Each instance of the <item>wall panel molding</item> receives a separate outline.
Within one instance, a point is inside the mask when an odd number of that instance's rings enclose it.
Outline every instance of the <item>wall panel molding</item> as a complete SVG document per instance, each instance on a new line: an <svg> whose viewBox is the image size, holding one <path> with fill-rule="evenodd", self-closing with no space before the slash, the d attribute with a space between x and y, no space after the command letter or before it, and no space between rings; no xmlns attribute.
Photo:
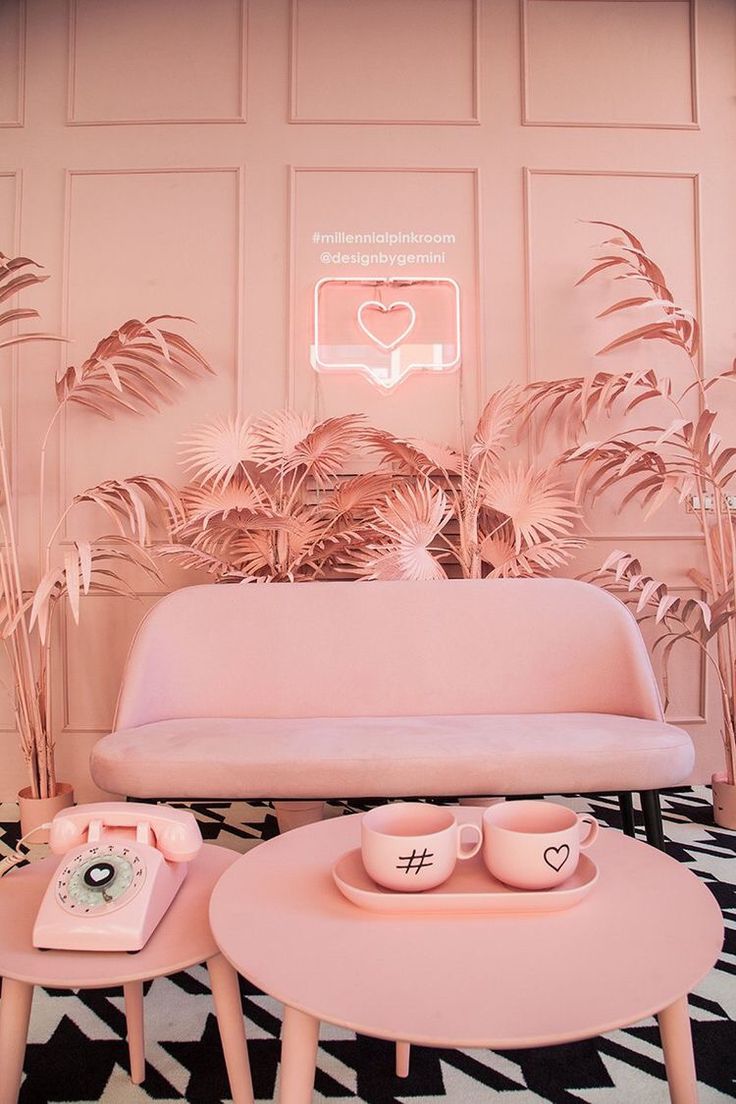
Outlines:
<svg viewBox="0 0 736 1104"><path fill-rule="evenodd" d="M78 92L78 17L80 0L70 0L67 71L68 75L67 126L102 126L201 125L245 123L247 119L247 65L248 43L249 0L239 0L238 55L237 78L239 93L238 110L233 113L206 117L189 115L146 118L128 117L84 117L79 115L77 106Z"/></svg>
<svg viewBox="0 0 736 1104"><path fill-rule="evenodd" d="M9 439L10 479L14 502L13 517L17 532L19 529L19 499L17 493L17 473L19 469L20 417L19 387L20 381L20 349L16 347L5 353L10 363L9 418L7 422ZM9 240L0 244L14 255L21 254L22 180L22 170L0 171L0 181L8 181L12 190L12 196L9 201L11 223L9 233ZM15 736L17 730L12 718L12 704L4 693L0 702L0 733L11 733ZM5 308L14 304L6 301ZM7 720L5 716L6 708L8 712Z"/></svg>
<svg viewBox="0 0 736 1104"><path fill-rule="evenodd" d="M678 714L668 709L666 719L668 723L676 725L699 726L708 724L709 695L708 688L708 661L702 651L698 649L696 685L697 685L697 703L695 712L691 714ZM707 600L705 593L697 586L679 585L669 587L670 592L682 597L689 596L703 601ZM682 648L694 650L695 646L687 641L680 641L672 653L677 655L677 648ZM652 657L658 676L659 674L659 652ZM613 590L610 592L619 596L626 592L622 590Z"/></svg>
<svg viewBox="0 0 736 1104"><path fill-rule="evenodd" d="M691 180L693 192L693 280L695 291L695 313L698 318L702 318L701 213L700 208L700 173L656 171L537 168L524 167L523 173L524 215L524 290L526 301L526 337L527 359L525 382L529 384L537 380L535 365L535 338L533 322L535 308L534 297L532 183L534 177L553 176L612 178L629 178L675 180ZM652 534L644 536L634 532L599 532L588 535L589 540L618 542L637 539L688 541L693 540L693 530L682 530L677 532ZM701 374L703 369L703 348L701 343L698 359L698 363ZM534 450L539 451L539 442L535 435Z"/></svg>
<svg viewBox="0 0 736 1104"><path fill-rule="evenodd" d="M69 660L70 652L70 636L83 630L81 625L69 625L70 615L69 606L65 604L60 623L59 655L61 675L61 719L60 732L66 735L80 733L102 735L110 733L113 716L109 717L110 724L91 725L79 719L75 719L74 712L75 706L72 689L74 684L71 675ZM142 602L148 599L160 599L165 595L166 591L144 590L136 590L133 598L112 598L106 595L92 594L85 596L84 602L103 599L108 602L121 603ZM142 617L146 616L147 610L142 610Z"/></svg>
<svg viewBox="0 0 736 1104"><path fill-rule="evenodd" d="M285 401L288 408L293 409L296 401L296 346L295 342L296 296L296 256L295 215L297 179L299 175L312 173L435 174L470 175L473 183L473 197L474 271L475 285L472 304L474 322L473 331L477 354L477 365L475 384L469 389L462 376L463 363L455 374L458 381L460 402L471 394L475 411L479 414L484 398L485 379L484 374L483 312L480 307L482 301L484 271L482 255L482 230L480 169L476 167L435 168L423 166L337 166L333 165L311 166L288 165L288 211L287 230L289 238L287 368L285 390ZM462 303L468 299L467 291L461 288ZM466 316L467 306L463 306L463 315ZM318 386L320 376L315 372Z"/></svg>
<svg viewBox="0 0 736 1104"><path fill-rule="evenodd" d="M594 357L610 338L637 324L623 314L593 320L628 285L602 277L574 289L605 229L577 221L604 218L632 228L667 273L674 295L701 317L701 374L727 367L733 356L734 264L729 248L736 222L736 166L725 152L736 140L733 70L736 47L736 0L0 0L0 248L7 254L27 253L48 265L49 282L18 297L44 314L44 328L69 335L73 343L0 352L0 391L28 585L32 584L39 550L34 505L37 439L55 406L49 378L58 366L83 363L97 341L125 319L169 311L194 318L180 327L217 370L150 419L121 416L112 426L79 407L62 414L49 446L45 528L48 538L69 496L103 480L149 471L181 486L187 478L177 450L191 428L223 414L253 415L282 406L326 418L355 411L391 432L441 441L456 438L462 408L466 436L487 396L500 386L650 365L680 381L693 376L681 351L658 341ZM322 276L374 274L363 258L338 255L443 251L446 245L388 245L390 231L453 232L444 257L417 264L414 274L456 275L462 290L464 365L448 374L414 374L385 395L362 374L315 373L310 364L314 284ZM162 559L162 582L123 569L143 601L84 601L80 627L60 608L53 635L52 718L63 775L89 794L88 753L106 731L128 642L145 608L171 589L207 580ZM690 565L705 569L697 519L673 502L645 523L637 503L616 514L620 496L615 488L585 514L591 530L566 576L595 568L618 546L638 555L645 569L695 595ZM719 694L711 667L679 644L673 665L671 720L690 728L698 750L696 778L704 782L721 761ZM22 772L11 702L0 695L0 797L12 798ZM75 538L112 532L113 523L89 504L73 512L54 541L52 563L60 563ZM335 350L360 341L356 312L368 297L334 299L325 312ZM535 436L525 432L518 458L542 463L560 449L561 420L544 435L539 418ZM335 232L387 231L383 244L343 243ZM412 274L406 258L385 259L374 271L388 275ZM725 438L736 423L725 386L718 398ZM632 412L658 424L669 412L657 403ZM423 318L420 293L406 293Z"/></svg>
<svg viewBox="0 0 736 1104"><path fill-rule="evenodd" d="M10 441L10 479L14 490L19 461L20 421L20 405L19 400L21 347L14 347L8 355L10 360L10 417L8 422ZM13 191L11 219L10 240L0 244L5 247L9 247L14 255L21 255L21 235L23 188L23 170L0 171L0 180L11 181ZM18 510L19 503L16 495L15 501L14 520L17 527L19 523Z"/></svg>
<svg viewBox="0 0 736 1104"><path fill-rule="evenodd" d="M450 119L433 117L381 117L372 115L363 117L346 117L307 115L300 113L298 101L299 63L299 44L298 11L300 0L290 0L289 59L289 122L293 124L351 125L476 126L481 122L479 115L480 55L480 6L484 0L472 0L473 25L472 30L472 111L469 115Z"/></svg>
<svg viewBox="0 0 736 1104"><path fill-rule="evenodd" d="M697 317L702 319L703 311L702 284L701 209L700 172L679 172L640 170L609 170L562 168L537 168L523 167L524 230L526 314L528 360L526 374L526 383L533 382L536 377L534 369L533 313L532 210L531 183L534 177L558 176L609 178L630 178L676 180L691 180L693 189L693 237L694 243L693 272L696 300L695 308ZM698 359L702 369L703 350L701 345Z"/></svg>
<svg viewBox="0 0 736 1104"><path fill-rule="evenodd" d="M519 22L521 41L520 45L522 72L521 79L521 122L523 126L535 127L608 128L662 130L700 130L700 118L698 66L697 0L687 0L689 7L689 37L691 118L680 122L664 122L633 120L619 121L541 118L532 117L530 108L531 96L530 23L529 4L549 2L551 0L519 0ZM643 0L614 0L621 4L638 4ZM597 2L595 0L568 0L576 4ZM666 3L670 0L644 0L648 3Z"/></svg>
<svg viewBox="0 0 736 1104"><path fill-rule="evenodd" d="M194 167L151 167L144 169L71 169L66 171L64 237L62 275L62 331L68 333L70 328L71 292L71 247L73 216L73 186L76 179L94 177L158 176L165 175L203 175L224 174L233 175L236 180L237 209L235 213L235 231L237 235L237 271L236 308L232 339L235 358L231 404L233 412L241 410L244 381L243 347L244 303L244 236L243 231L245 180L245 171L239 166L201 166ZM60 422L59 443L59 487L58 514L62 511L70 499L68 481L69 437L68 408L66 408ZM65 519L59 543L68 544L72 539Z"/></svg>
<svg viewBox="0 0 736 1104"><path fill-rule="evenodd" d="M639 532L629 531L610 533L586 533L586 539L587 543L594 543L649 542L661 543L674 542L692 543L698 540L697 534L694 529L691 533L679 532L674 533L658 532L644 534Z"/></svg>
<svg viewBox="0 0 736 1104"><path fill-rule="evenodd" d="M22 128L25 124L26 94L26 54L27 32L27 5L26 0L4 0L8 10L14 2L18 13L18 29L16 47L16 62L17 72L15 85L16 93L16 110L13 116L6 119L0 119L0 128Z"/></svg>

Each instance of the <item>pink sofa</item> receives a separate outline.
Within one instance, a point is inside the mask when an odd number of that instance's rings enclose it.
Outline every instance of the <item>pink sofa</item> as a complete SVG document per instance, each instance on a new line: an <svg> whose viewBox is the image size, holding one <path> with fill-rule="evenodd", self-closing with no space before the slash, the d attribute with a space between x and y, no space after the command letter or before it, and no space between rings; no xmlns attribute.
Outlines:
<svg viewBox="0 0 736 1104"><path fill-rule="evenodd" d="M665 722L652 668L638 627L626 607L604 591L579 581L541 580L212 585L184 588L163 598L145 618L134 641L124 675L113 732L95 745L90 766L96 783L108 790L137 798L272 798L288 801L325 798L610 792L622 795L625 827L633 832L630 791L642 791L647 835L661 844L658 790L685 782L693 766L694 749L687 733Z"/></svg>

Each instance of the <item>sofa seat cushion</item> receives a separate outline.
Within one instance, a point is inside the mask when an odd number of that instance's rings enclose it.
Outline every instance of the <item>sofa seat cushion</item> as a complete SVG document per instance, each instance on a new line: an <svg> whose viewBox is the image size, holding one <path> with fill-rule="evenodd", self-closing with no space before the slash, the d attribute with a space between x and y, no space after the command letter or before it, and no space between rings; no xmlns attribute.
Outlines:
<svg viewBox="0 0 736 1104"><path fill-rule="evenodd" d="M94 745L91 762L93 779L105 790L134 797L223 798L326 798L555 793L658 789L686 781L695 761L691 738L681 729L661 722L607 714L570 713L536 714L285 719L217 718L164 720L112 733Z"/></svg>

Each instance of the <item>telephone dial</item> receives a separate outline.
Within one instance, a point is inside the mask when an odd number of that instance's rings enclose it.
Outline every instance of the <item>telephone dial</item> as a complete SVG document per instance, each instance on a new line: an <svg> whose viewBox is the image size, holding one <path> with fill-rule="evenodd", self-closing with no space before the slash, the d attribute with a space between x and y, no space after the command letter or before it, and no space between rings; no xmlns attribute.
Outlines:
<svg viewBox="0 0 736 1104"><path fill-rule="evenodd" d="M33 945L42 949L136 951L143 948L174 899L185 878L189 861L195 858L203 842L195 817L189 811L135 803L97 803L64 810L51 821L49 842L52 852L63 856L42 900L33 931Z"/></svg>

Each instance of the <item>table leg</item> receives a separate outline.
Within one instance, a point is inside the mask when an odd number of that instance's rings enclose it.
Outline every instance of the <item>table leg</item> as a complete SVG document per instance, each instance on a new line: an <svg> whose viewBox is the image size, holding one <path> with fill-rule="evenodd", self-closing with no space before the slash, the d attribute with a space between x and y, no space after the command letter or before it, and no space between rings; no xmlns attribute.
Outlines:
<svg viewBox="0 0 736 1104"><path fill-rule="evenodd" d="M685 995L659 1013L658 1020L667 1076L672 1104L697 1104L698 1096L687 995Z"/></svg>
<svg viewBox="0 0 736 1104"><path fill-rule="evenodd" d="M409 1076L410 1058L410 1054L411 1048L409 1043L398 1041L396 1043L396 1076L400 1078L405 1078Z"/></svg>
<svg viewBox="0 0 736 1104"><path fill-rule="evenodd" d="M141 1084L145 1078L145 1040L143 983L139 981L123 984L124 994L131 1081L135 1084Z"/></svg>
<svg viewBox="0 0 736 1104"><path fill-rule="evenodd" d="M233 1104L253 1104L253 1093L242 1007L237 974L224 956L218 954L208 960L207 964L220 1035L230 1086Z"/></svg>
<svg viewBox="0 0 736 1104"><path fill-rule="evenodd" d="M311 1104L314 1083L320 1022L313 1017L289 1006L285 1006L282 1036L280 1084L278 1104Z"/></svg>
<svg viewBox="0 0 736 1104"><path fill-rule="evenodd" d="M23 1066L34 986L8 978L2 980L2 994L0 1000L0 1104L17 1104Z"/></svg>

